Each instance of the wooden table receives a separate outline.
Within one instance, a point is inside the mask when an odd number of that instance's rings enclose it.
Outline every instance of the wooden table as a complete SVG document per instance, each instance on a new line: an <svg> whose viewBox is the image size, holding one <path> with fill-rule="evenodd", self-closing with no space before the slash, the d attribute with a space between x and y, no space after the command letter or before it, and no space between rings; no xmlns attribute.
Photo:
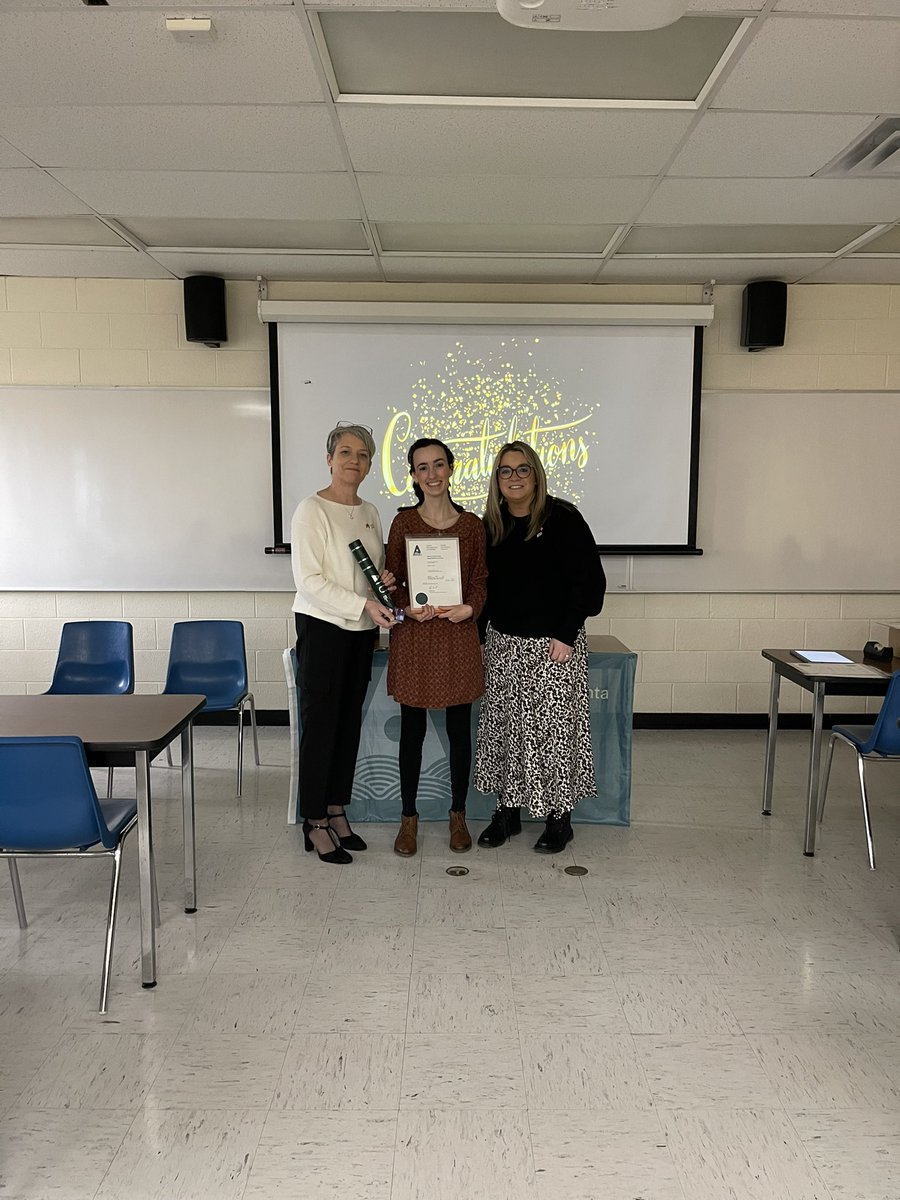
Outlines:
<svg viewBox="0 0 900 1200"><path fill-rule="evenodd" d="M820 780L821 746L825 695L876 696L885 694L893 672L900 669L900 661L896 658L886 663L877 663L865 659L861 652L840 650L841 654L853 662L873 669L865 677L842 674L839 664L810 664L802 662L786 649L764 649L761 655L771 663L771 677L764 778L763 815L771 815L780 683L783 676L813 694L813 707L807 791L807 808L803 855L813 857L815 852L816 820Z"/></svg>
<svg viewBox="0 0 900 1200"><path fill-rule="evenodd" d="M0 697L0 736L77 736L83 741L90 766L135 766L139 857L142 984L146 989L156 985L156 937L150 780L150 761L180 734L181 740L184 862L185 866L185 912L196 912L196 863L192 739L192 719L207 701L203 695L38 695Z"/></svg>

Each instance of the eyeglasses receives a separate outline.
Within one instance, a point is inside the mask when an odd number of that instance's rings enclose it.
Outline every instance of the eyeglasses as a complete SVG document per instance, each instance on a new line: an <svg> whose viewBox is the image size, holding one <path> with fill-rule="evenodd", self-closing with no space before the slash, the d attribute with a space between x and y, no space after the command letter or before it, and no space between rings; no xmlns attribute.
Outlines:
<svg viewBox="0 0 900 1200"><path fill-rule="evenodd" d="M502 466L497 469L497 474L500 479L507 480L511 478L514 474L520 478L527 478L531 473L532 469L529 464L523 463L514 468L510 466Z"/></svg>
<svg viewBox="0 0 900 1200"><path fill-rule="evenodd" d="M368 433L373 434L373 428L358 421L353 421L339 420L336 424L335 428L343 428L348 427L359 428L367 431Z"/></svg>

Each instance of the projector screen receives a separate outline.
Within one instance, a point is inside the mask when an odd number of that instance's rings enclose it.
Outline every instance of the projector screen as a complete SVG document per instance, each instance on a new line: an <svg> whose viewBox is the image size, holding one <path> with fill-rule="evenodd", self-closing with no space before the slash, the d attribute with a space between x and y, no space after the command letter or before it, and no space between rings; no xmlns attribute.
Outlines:
<svg viewBox="0 0 900 1200"><path fill-rule="evenodd" d="M397 508L414 502L406 459L407 449L418 437L439 437L457 458L450 489L455 501L480 515L484 509L494 456L504 442L520 439L532 445L546 468L550 492L577 503L601 548L614 553L696 553L696 498L699 437L699 355L702 332L692 327L614 327L291 323L277 325L277 388L273 388L275 480L275 538L281 545L298 501L329 483L325 454L326 433L339 421L354 421L373 428L377 458L359 494L378 506L386 534Z"/></svg>

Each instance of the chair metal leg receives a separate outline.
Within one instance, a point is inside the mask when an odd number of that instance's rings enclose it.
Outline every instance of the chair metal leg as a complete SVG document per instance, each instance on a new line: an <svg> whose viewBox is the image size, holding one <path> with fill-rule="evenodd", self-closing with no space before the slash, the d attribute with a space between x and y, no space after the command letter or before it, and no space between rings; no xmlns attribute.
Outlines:
<svg viewBox="0 0 900 1200"><path fill-rule="evenodd" d="M243 740L244 707L243 702L238 705L238 728L237 759L237 796L241 797L242 791Z"/></svg>
<svg viewBox="0 0 900 1200"><path fill-rule="evenodd" d="M108 768L107 798L111 799L113 795L113 786L114 770L113 766Z"/></svg>
<svg viewBox="0 0 900 1200"><path fill-rule="evenodd" d="M99 1012L103 1014L107 1012L112 959L121 867L121 842L116 848L113 854L113 866L110 893L103 964Z"/></svg>
<svg viewBox="0 0 900 1200"><path fill-rule="evenodd" d="M8 862L19 928L23 929L27 928L27 921L17 864L15 859L9 858Z"/></svg>
<svg viewBox="0 0 900 1200"><path fill-rule="evenodd" d="M173 762L171 750L171 746L167 744L166 749L167 766L173 767Z"/></svg>
<svg viewBox="0 0 900 1200"><path fill-rule="evenodd" d="M253 694L249 693L247 698L250 706L251 726L254 746L255 762L258 767L260 763L255 703Z"/></svg>
<svg viewBox="0 0 900 1200"><path fill-rule="evenodd" d="M860 787L860 791L866 835L869 864L871 871L876 869L874 846L865 779L865 758L857 752L857 761Z"/></svg>
<svg viewBox="0 0 900 1200"><path fill-rule="evenodd" d="M818 824L822 823L824 814L826 795L830 777L834 747L836 739L834 734L830 735L824 770L820 784L817 816Z"/></svg>

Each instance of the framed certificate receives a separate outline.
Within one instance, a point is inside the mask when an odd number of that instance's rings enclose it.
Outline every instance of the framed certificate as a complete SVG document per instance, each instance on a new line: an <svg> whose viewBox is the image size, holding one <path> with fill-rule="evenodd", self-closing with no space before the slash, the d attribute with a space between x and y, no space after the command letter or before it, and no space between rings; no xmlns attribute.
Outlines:
<svg viewBox="0 0 900 1200"><path fill-rule="evenodd" d="M462 604L461 570L459 547L459 539L455 537L429 537L421 538L406 536L407 580L411 606L418 608L427 604L444 607Z"/></svg>

